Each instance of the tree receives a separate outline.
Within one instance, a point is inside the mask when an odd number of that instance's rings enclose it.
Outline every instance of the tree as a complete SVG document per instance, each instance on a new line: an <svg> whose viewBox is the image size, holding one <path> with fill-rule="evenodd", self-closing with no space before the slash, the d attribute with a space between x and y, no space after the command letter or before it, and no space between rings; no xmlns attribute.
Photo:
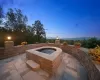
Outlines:
<svg viewBox="0 0 100 80"><path fill-rule="evenodd" d="M19 9L15 9L16 13L15 12L17 23L18 24L22 24L26 25L26 24L28 20L26 15L23 15L21 10Z"/></svg>
<svg viewBox="0 0 100 80"><path fill-rule="evenodd" d="M88 47L89 48L93 48L97 46L98 45L97 38L93 37L95 38L91 38L87 41Z"/></svg>
<svg viewBox="0 0 100 80"><path fill-rule="evenodd" d="M89 41L85 39L81 41L81 45L82 47L86 47L87 49L88 46L87 41Z"/></svg>
<svg viewBox="0 0 100 80"><path fill-rule="evenodd" d="M100 41L99 43L100 40L96 39L98 38L92 37L94 38L89 38L91 39L81 41L82 43L82 47L89 48L94 48L98 45L100 45Z"/></svg>
<svg viewBox="0 0 100 80"><path fill-rule="evenodd" d="M7 13L6 16L7 22L6 20L5 26L10 28L13 29L15 28L16 22L16 17L13 9L10 8Z"/></svg>
<svg viewBox="0 0 100 80"><path fill-rule="evenodd" d="M26 15L23 15L22 11L19 9L10 9L12 8L8 9L8 11L6 15L6 20L5 25L6 29L8 29L9 31L9 29L13 31L14 36L16 36L15 39L15 44L19 44L23 41L26 41L27 32L26 34L27 30L27 22L28 20Z"/></svg>
<svg viewBox="0 0 100 80"><path fill-rule="evenodd" d="M4 46L3 43L4 43L4 39L6 39L5 37L9 36L8 35L12 36L12 40L14 41L15 45L18 45L22 43L20 42L27 41L30 45L32 42L32 44L36 42L44 42L46 41L46 37L45 28L44 30L43 25L39 20L35 21L35 23L31 26L27 26L27 22L28 20L26 15L23 15L22 11L19 9L10 9L12 8L8 9L8 10L5 17L6 21L5 23L5 27L1 28L3 27L0 27L0 37L1 35L0 40L0 47L1 45ZM1 12L2 14L2 11Z"/></svg>
<svg viewBox="0 0 100 80"><path fill-rule="evenodd" d="M35 42L34 39L34 35L32 31L32 27L28 25L26 30L25 37L26 35L26 40L29 44L33 44Z"/></svg>
<svg viewBox="0 0 100 80"><path fill-rule="evenodd" d="M46 35L44 27L43 29L43 24L38 20L36 21L35 22L32 26L33 26L33 34L35 35L37 43L38 42L44 42L46 39Z"/></svg>
<svg viewBox="0 0 100 80"><path fill-rule="evenodd" d="M9 27L14 30L19 31L25 31L26 30L26 26L27 22L28 21L27 16L23 15L21 10L19 9L14 9L14 10L10 8L7 13L6 16L7 20L5 26L8 27Z"/></svg>
<svg viewBox="0 0 100 80"><path fill-rule="evenodd" d="M0 25L2 22L2 18L4 18L3 8L0 6Z"/></svg>
<svg viewBox="0 0 100 80"><path fill-rule="evenodd" d="M70 45L74 45L74 40L70 40L69 43Z"/></svg>

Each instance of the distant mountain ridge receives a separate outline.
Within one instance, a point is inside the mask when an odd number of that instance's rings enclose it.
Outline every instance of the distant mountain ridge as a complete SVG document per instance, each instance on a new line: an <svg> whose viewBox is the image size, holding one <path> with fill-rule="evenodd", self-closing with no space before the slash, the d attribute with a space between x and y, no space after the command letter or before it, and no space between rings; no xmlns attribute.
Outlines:
<svg viewBox="0 0 100 80"><path fill-rule="evenodd" d="M83 39L87 40L91 38L92 37L79 37L77 38L63 38L61 39L68 40L85 40Z"/></svg>
<svg viewBox="0 0 100 80"><path fill-rule="evenodd" d="M92 37L79 37L75 38L61 38L59 39L70 40L85 40L83 39L87 40L91 38L94 38ZM47 39L57 39L54 37L47 37ZM100 37L95 37L98 39L100 39Z"/></svg>

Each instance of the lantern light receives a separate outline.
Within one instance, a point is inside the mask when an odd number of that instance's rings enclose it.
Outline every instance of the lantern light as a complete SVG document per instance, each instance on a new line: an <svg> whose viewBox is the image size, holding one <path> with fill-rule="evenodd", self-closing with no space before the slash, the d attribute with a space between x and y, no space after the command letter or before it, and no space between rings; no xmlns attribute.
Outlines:
<svg viewBox="0 0 100 80"><path fill-rule="evenodd" d="M58 35L56 39L58 40L58 38L59 40Z"/></svg>
<svg viewBox="0 0 100 80"><path fill-rule="evenodd" d="M8 36L7 39L10 40L11 40L11 36Z"/></svg>

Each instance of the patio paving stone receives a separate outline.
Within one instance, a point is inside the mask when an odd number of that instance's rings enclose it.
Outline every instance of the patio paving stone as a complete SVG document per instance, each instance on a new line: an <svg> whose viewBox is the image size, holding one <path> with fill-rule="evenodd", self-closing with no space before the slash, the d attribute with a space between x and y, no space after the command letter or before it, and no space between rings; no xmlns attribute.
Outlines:
<svg viewBox="0 0 100 80"><path fill-rule="evenodd" d="M59 66L57 70L54 75L50 77L49 74L41 69L37 71L32 71L32 69L31 69L27 66L25 62L27 59L24 57L27 55L23 54L19 55L14 57L2 60L0 60L0 80L76 80L74 79L79 80L83 80L81 79L83 77L85 77L84 80L88 80L86 79L86 75L80 73L82 73L81 71L85 72L84 71L84 69L83 68L77 60L72 56L66 53L63 53L62 56L62 62ZM81 77L80 79L80 75Z"/></svg>
<svg viewBox="0 0 100 80"><path fill-rule="evenodd" d="M23 79L26 80L46 80L43 78L35 72L31 71L29 72L23 76Z"/></svg>

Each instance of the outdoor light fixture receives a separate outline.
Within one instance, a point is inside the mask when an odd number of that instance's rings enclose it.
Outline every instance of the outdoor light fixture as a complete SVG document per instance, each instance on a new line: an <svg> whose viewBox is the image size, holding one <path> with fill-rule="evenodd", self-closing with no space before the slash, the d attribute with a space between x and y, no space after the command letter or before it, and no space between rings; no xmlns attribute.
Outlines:
<svg viewBox="0 0 100 80"><path fill-rule="evenodd" d="M58 35L56 39L58 40L58 38L59 40Z"/></svg>
<svg viewBox="0 0 100 80"><path fill-rule="evenodd" d="M10 40L11 40L11 36L8 36L7 39Z"/></svg>

